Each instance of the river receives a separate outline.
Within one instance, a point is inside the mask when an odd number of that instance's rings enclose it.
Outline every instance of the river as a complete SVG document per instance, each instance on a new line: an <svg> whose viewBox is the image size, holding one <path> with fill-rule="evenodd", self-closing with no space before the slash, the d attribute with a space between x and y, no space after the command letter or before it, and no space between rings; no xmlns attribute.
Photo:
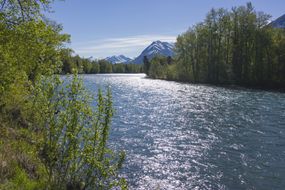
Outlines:
<svg viewBox="0 0 285 190"><path fill-rule="evenodd" d="M101 74L99 75L82 75L87 88L93 92L97 92L98 87L110 87L112 91L115 113L110 134L110 145L118 150L122 149L126 151L127 157L121 174L127 178L130 189L236 189L285 189L285 93L272 92L244 89L234 89L204 85L189 84L158 80L146 79L144 74Z"/></svg>

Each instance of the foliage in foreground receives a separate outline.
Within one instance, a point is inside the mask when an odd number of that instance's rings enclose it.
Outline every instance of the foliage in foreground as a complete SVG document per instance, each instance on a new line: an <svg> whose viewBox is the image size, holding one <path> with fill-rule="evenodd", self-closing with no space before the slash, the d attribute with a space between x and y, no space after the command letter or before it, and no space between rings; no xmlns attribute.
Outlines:
<svg viewBox="0 0 285 190"><path fill-rule="evenodd" d="M112 98L109 89L105 97L99 89L96 101L96 111L90 106L92 102L91 96L87 94L80 79L76 75L66 84L56 76L48 77L43 76L36 83L30 97L32 101L25 105L28 111L25 111L27 115L26 120L29 124L25 129L23 125L14 121L7 121L3 120L1 128L2 132L0 148L0 167L1 181L0 185L1 189L66 189L70 188L79 189L109 189L120 186L122 189L126 189L126 183L125 179L118 176L118 171L122 166L125 156L124 152L117 154L107 147L107 143L111 119L113 113L112 104Z"/></svg>
<svg viewBox="0 0 285 190"><path fill-rule="evenodd" d="M88 189L108 189L115 186L125 185L124 179L119 178L117 172L121 167L125 156L123 152L116 156L113 151L107 147L107 143L112 114L113 114L111 92L108 90L105 97L99 89L97 101L97 110L93 110L91 106L91 99L84 89L82 84L75 74L73 79L68 84L64 85L58 77L44 79L40 80L38 85L36 85L34 96L36 102L33 106L32 110L36 113L33 117L38 125L42 127L42 138L40 142L40 158L44 164L48 175L48 183L51 189L64 189L66 186L75 187L83 186Z"/></svg>
<svg viewBox="0 0 285 190"><path fill-rule="evenodd" d="M47 7L50 1L42 0L14 1L0 1L0 82L0 189L109 189L116 186L126 190L126 181L117 174L124 159L124 153L117 154L108 148L108 134L113 111L110 91L105 95L99 90L95 108L91 106L92 98L86 91L77 75L63 81L53 73L60 73L62 65L61 54L64 48L64 43L69 41L69 36L61 33L62 27L52 22L42 19L40 11L42 6Z"/></svg>

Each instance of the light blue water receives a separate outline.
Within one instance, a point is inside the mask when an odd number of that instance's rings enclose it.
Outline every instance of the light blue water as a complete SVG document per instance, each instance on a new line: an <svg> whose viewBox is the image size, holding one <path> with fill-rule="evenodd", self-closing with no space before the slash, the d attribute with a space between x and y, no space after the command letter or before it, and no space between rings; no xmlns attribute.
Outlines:
<svg viewBox="0 0 285 190"><path fill-rule="evenodd" d="M116 111L114 118L111 132L110 143L118 149L125 149L127 157L122 173L128 180L130 189L256 189L285 189L285 94L281 93L252 90L239 90L203 85L194 85L158 80L147 79L143 74L123 75L111 74L109 75L83 75L85 83L91 91L96 92L99 85L103 87L110 86L113 94L114 107Z"/></svg>

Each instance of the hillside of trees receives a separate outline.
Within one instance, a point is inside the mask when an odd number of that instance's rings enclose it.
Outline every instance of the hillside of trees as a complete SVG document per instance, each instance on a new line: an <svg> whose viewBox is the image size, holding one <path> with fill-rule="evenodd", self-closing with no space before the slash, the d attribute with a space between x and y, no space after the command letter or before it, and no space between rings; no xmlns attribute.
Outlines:
<svg viewBox="0 0 285 190"><path fill-rule="evenodd" d="M285 33L284 29L273 28L268 25L270 17L270 15L255 10L250 2L245 6L235 7L230 10L222 9L212 9L207 15L204 21L195 25L184 33L178 36L175 49L176 54L170 65L166 58L158 57L150 61L145 59L144 63L145 73L152 78L156 78L197 83L222 84L233 84L251 87L266 88L285 88Z"/></svg>
<svg viewBox="0 0 285 190"><path fill-rule="evenodd" d="M112 151L107 145L113 112L111 92L107 89L105 93L99 90L96 100L96 107L90 105L94 98L85 90L82 82L76 73L76 68L82 73L81 67L75 67L70 80L64 81L56 73L61 73L63 64L66 70L71 69L64 63L62 53L66 50L65 45L69 40L69 35L62 33L62 27L54 22L50 21L43 17L42 10L47 10L52 0L27 0L23 1L5 0L0 2L0 143L0 189L23 189L27 190L38 189L111 189L117 187L125 190L127 186L125 179L119 176L118 172L122 165L125 156L124 152L118 153ZM99 63L101 71L107 72L108 68ZM89 72L89 62L82 62L88 66L82 68Z"/></svg>
<svg viewBox="0 0 285 190"><path fill-rule="evenodd" d="M71 49L65 48L67 49L62 49L60 54L61 58L62 64L61 74L64 74L73 73L74 70L81 74L87 74L108 73L142 73L143 69L141 65L135 64L122 64L124 63L113 64L103 59L101 60L93 60L85 58L81 58L81 57L77 55L75 56L72 55L73 51Z"/></svg>

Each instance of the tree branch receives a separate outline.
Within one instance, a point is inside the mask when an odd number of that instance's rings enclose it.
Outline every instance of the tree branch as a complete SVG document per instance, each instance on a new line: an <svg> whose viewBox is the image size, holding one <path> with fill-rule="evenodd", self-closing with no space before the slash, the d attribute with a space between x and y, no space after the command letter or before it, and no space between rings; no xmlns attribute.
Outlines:
<svg viewBox="0 0 285 190"><path fill-rule="evenodd" d="M21 11L22 19L25 20L24 14L24 10L22 4L21 5L21 0L17 0L18 3L20 7Z"/></svg>

